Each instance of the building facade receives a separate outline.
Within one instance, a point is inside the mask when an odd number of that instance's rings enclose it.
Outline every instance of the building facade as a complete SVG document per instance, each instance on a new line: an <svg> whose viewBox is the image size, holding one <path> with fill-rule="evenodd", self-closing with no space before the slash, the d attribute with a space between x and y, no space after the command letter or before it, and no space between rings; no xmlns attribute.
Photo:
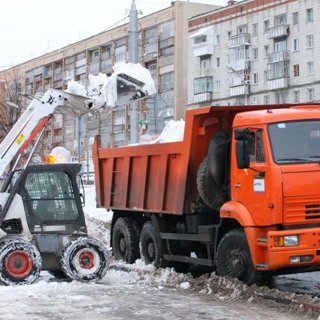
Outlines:
<svg viewBox="0 0 320 320"><path fill-rule="evenodd" d="M139 48L139 60L142 65L149 69L155 82L158 94L144 102L140 103L140 118L145 120L150 134L161 132L166 121L183 117L187 106L188 17L213 10L219 6L180 1L175 1L167 8L144 17L138 20L140 41ZM129 40L129 23L120 26L67 46L26 62L4 71L0 72L0 80L5 81L7 91L0 94L3 100L14 83L19 83L19 90L31 96L41 95L49 88L65 90L69 81L73 79L81 84L86 85L89 74L96 75L100 73L111 75L113 65L119 62L129 62L128 44ZM90 145L95 135L100 134L104 147L127 145L129 141L130 126L129 115L129 106L115 108L111 111L98 114L89 114L80 119L74 119L68 116L56 115L45 133L44 143L48 150L56 146L63 146L72 152L73 156L82 160L87 157L86 151L91 150ZM27 103L25 96L20 98L19 103Z"/></svg>
<svg viewBox="0 0 320 320"><path fill-rule="evenodd" d="M205 105L241 105L320 102L320 57L316 54L320 49L320 23L318 19L320 12L320 2L312 0L246 0L238 2L230 0L228 6L189 18L189 37L188 104L191 109Z"/></svg>

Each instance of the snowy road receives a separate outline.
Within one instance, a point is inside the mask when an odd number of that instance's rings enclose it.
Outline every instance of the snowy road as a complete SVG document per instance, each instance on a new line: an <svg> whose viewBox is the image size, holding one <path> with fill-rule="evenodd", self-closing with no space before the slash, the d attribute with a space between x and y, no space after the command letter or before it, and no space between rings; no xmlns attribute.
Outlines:
<svg viewBox="0 0 320 320"><path fill-rule="evenodd" d="M36 284L16 287L0 287L1 298L0 303L0 319L7 320L23 320L30 319L37 320L48 319L52 320L69 319L93 319L97 320L108 319L167 319L174 320L178 319L189 320L206 319L278 319L304 319L296 316L263 306L250 303L238 302L202 295L185 294L160 286L156 286L154 282L150 284L135 273L129 273L110 270L102 281L98 284L83 284L75 281L71 282L50 282L50 276L45 273Z"/></svg>
<svg viewBox="0 0 320 320"><path fill-rule="evenodd" d="M42 272L38 281L34 284L10 287L0 285L0 320L31 320L92 319L96 320L105 319L115 320L122 319L168 319L172 320L183 319L197 320L204 319L275 319L279 320L290 319L319 319L317 314L308 312L298 303L292 305L279 304L260 298L264 296L269 297L270 290L266 288L248 287L238 282L220 278L214 275L197 279L193 279L190 275L180 274L169 268L156 270L151 266L145 266L141 261L137 261L130 271L127 265L123 265L111 260L112 267L99 283L60 282L51 277L47 272ZM94 208L94 188L86 188L86 205L85 210L88 217L88 226L92 234L109 244L109 225L110 215L104 210ZM284 296L280 293L272 291L280 297L293 299L293 296Z"/></svg>

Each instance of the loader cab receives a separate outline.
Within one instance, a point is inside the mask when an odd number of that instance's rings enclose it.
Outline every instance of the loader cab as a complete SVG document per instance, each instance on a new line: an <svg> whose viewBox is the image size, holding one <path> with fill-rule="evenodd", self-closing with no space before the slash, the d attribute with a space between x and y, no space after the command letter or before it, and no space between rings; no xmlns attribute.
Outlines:
<svg viewBox="0 0 320 320"><path fill-rule="evenodd" d="M12 176L11 181L11 189L10 194L14 193L20 195L22 199L27 222L31 233L47 233L70 234L74 232L86 232L86 228L82 205L83 194L79 192L78 183L78 176L81 166L80 164L50 164L48 165L34 165L20 171L16 171Z"/></svg>

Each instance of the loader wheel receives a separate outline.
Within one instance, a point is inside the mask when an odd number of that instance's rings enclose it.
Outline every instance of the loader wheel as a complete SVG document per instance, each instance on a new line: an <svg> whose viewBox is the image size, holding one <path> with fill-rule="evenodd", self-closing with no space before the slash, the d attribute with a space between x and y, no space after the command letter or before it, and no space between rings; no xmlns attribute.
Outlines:
<svg viewBox="0 0 320 320"><path fill-rule="evenodd" d="M144 223L141 231L140 242L140 249L142 260L147 264L152 264L156 267L163 267L163 261L162 250L161 239L157 237L157 233L155 228L151 221L149 221Z"/></svg>
<svg viewBox="0 0 320 320"><path fill-rule="evenodd" d="M234 229L225 234L218 247L217 254L217 259L216 263L217 267L217 274L220 276L229 276L237 278L248 285L256 284L261 285L268 284L272 278L269 273L259 271L255 269L252 261L248 244L244 231L241 229Z"/></svg>
<svg viewBox="0 0 320 320"><path fill-rule="evenodd" d="M93 238L87 237L81 237L68 243L64 249L61 256L61 268L68 277L75 280L86 282L100 280L105 276L109 266L109 256L106 247L99 241Z"/></svg>
<svg viewBox="0 0 320 320"><path fill-rule="evenodd" d="M112 241L113 254L117 260L122 260L128 263L133 263L140 258L139 245L140 229L135 220L125 217L120 217L115 223L113 228Z"/></svg>
<svg viewBox="0 0 320 320"><path fill-rule="evenodd" d="M38 250L35 246L28 242L24 240L20 239L16 239L3 242L0 246L0 281L7 285L17 285L30 284L34 282L38 277L42 268L42 261L41 256Z"/></svg>

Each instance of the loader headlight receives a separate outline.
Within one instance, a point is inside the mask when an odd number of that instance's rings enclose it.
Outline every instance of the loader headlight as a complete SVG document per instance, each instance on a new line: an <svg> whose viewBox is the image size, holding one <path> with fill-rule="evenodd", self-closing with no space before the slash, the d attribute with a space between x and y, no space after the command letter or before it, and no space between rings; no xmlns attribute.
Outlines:
<svg viewBox="0 0 320 320"><path fill-rule="evenodd" d="M278 236L274 237L274 246L277 247L281 247L298 246L299 244L299 236L297 235L292 235L288 236Z"/></svg>

